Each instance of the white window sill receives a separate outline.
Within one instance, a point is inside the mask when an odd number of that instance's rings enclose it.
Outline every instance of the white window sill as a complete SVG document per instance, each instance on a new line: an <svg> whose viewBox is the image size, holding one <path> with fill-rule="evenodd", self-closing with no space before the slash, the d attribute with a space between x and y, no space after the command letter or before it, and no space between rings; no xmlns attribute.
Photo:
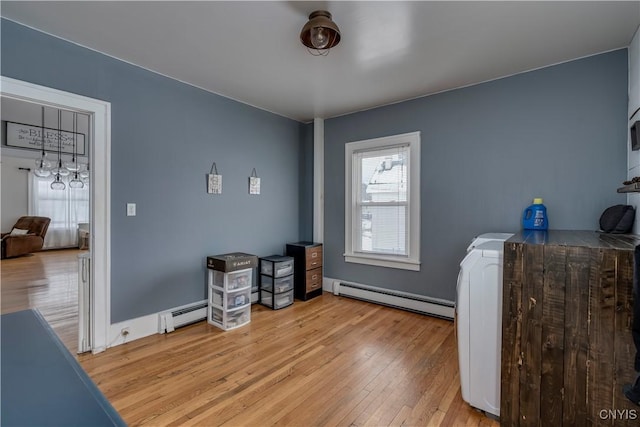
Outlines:
<svg viewBox="0 0 640 427"><path fill-rule="evenodd" d="M382 267L401 269L413 271L420 271L420 262L415 260L405 259L399 259L395 257L390 257L367 254L358 254L352 253L350 254L343 254L345 258L345 262L363 264Z"/></svg>

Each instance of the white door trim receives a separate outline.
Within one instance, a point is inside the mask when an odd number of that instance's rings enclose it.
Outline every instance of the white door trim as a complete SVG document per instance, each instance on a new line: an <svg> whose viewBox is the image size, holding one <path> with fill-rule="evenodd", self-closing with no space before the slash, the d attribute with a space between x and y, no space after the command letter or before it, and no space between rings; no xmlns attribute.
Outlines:
<svg viewBox="0 0 640 427"><path fill-rule="evenodd" d="M111 131L110 114L110 103L6 77L0 75L0 96L88 114L93 118L93 138L90 138L90 160L92 177L90 177L91 205L91 223L90 240L91 256L91 280L95 287L91 300L93 335L92 352L97 353L105 350L108 345L108 335L110 323L110 176L110 135Z"/></svg>

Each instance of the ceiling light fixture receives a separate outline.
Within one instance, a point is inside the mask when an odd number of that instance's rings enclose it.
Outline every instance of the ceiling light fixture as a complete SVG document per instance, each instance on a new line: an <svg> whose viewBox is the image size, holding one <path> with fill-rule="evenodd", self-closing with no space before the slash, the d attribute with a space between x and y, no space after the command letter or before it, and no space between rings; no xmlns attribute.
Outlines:
<svg viewBox="0 0 640 427"><path fill-rule="evenodd" d="M41 158L36 160L36 167L34 171L34 174L39 177L45 178L51 175L51 162L47 160L45 149L45 129L44 125L45 119L45 108L43 105L41 108L41 115L42 115L40 136L41 136Z"/></svg>
<svg viewBox="0 0 640 427"><path fill-rule="evenodd" d="M320 10L312 12L309 16L309 20L304 26L300 34L300 39L303 45L305 45L311 54L315 56L324 56L328 55L330 49L336 46L340 41L341 36L338 27L332 20L332 15L328 11Z"/></svg>
<svg viewBox="0 0 640 427"><path fill-rule="evenodd" d="M77 136L78 132L77 113L73 112L73 151L74 149L72 163L67 165L67 169L73 171L73 179L69 183L69 188L83 188L84 184L82 180L80 180L79 175L80 166L76 159L77 149Z"/></svg>
<svg viewBox="0 0 640 427"><path fill-rule="evenodd" d="M84 163L80 170L79 175L82 181L85 185L89 185L90 173L90 157L89 152L90 148L90 144L88 140L92 135L91 130L91 117L87 115L87 137L86 150L87 162L85 166Z"/></svg>
<svg viewBox="0 0 640 427"><path fill-rule="evenodd" d="M61 131L62 123L62 110L58 110L58 128L57 132L58 146L58 159L55 167L50 172L55 176L65 177L69 175L70 171L63 166L62 155L62 129ZM60 181L57 180L53 182Z"/></svg>
<svg viewBox="0 0 640 427"><path fill-rule="evenodd" d="M57 167L52 170L55 178L49 187L53 190L63 190L66 188L66 184L61 180L61 176L67 176L69 173L69 171L63 168L62 164L61 155L62 135L61 137L62 114L61 110L58 110L58 158Z"/></svg>
<svg viewBox="0 0 640 427"><path fill-rule="evenodd" d="M74 112L72 117L73 135L72 137L73 145L72 159L71 162L65 162L64 167L73 174L73 172L77 172L79 169L79 165L76 158L76 147L77 125L77 113Z"/></svg>
<svg viewBox="0 0 640 427"><path fill-rule="evenodd" d="M63 189L60 184L64 184L62 177L66 177L71 174L73 178L71 188L83 188L88 182L90 173L89 168L89 164L79 163L78 144L78 127L80 124L78 118L78 113L73 112L73 131L71 137L62 135L62 110L57 110L58 116L57 142L58 144L57 153L58 157L54 164L48 160L45 145L50 143L45 126L45 107L42 106L40 130L40 146L41 155L35 162L34 175L40 178L45 178L53 175L55 185L51 188L58 189ZM68 144L69 139L73 144L72 158L70 162L66 161L63 162L62 155L62 145ZM88 146L82 153L88 157ZM90 133L90 122L88 124L88 133ZM91 117L87 116L89 122Z"/></svg>

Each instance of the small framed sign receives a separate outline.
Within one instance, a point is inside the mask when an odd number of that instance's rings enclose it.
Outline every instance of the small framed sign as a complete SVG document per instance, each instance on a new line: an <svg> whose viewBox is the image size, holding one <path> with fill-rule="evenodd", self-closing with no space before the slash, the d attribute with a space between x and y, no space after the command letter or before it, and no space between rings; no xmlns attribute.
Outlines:
<svg viewBox="0 0 640 427"><path fill-rule="evenodd" d="M222 175L219 175L217 169L215 161L212 166L211 171L207 176L207 193L212 194L222 194Z"/></svg>
<svg viewBox="0 0 640 427"><path fill-rule="evenodd" d="M6 122L6 142L7 146L35 150L42 150L42 134L43 128L26 124L11 122ZM44 127L44 147L45 151L58 153L58 134L60 136L61 153L74 154L74 133L76 137L76 155L81 156L86 155L86 151L85 134L48 128Z"/></svg>
<svg viewBox="0 0 640 427"><path fill-rule="evenodd" d="M256 169L254 167L251 174L249 178L249 194L254 195L259 195L260 193L260 179L257 175Z"/></svg>
<svg viewBox="0 0 640 427"><path fill-rule="evenodd" d="M222 177L221 175L213 174L208 174L208 193L213 194L222 194Z"/></svg>

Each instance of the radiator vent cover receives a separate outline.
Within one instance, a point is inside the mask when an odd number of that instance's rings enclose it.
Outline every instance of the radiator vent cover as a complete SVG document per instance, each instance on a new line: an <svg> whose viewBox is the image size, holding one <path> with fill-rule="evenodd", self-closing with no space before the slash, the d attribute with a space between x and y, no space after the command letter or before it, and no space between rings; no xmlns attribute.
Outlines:
<svg viewBox="0 0 640 427"><path fill-rule="evenodd" d="M452 320L454 317L454 303L450 301L426 297L404 292L385 289L372 286L341 281L333 281L333 294L380 304L415 312L419 313Z"/></svg>
<svg viewBox="0 0 640 427"><path fill-rule="evenodd" d="M201 321L206 319L207 315L207 301L205 300L199 302L183 306L177 307L170 311L159 313L159 333L166 333L174 331L177 328Z"/></svg>

